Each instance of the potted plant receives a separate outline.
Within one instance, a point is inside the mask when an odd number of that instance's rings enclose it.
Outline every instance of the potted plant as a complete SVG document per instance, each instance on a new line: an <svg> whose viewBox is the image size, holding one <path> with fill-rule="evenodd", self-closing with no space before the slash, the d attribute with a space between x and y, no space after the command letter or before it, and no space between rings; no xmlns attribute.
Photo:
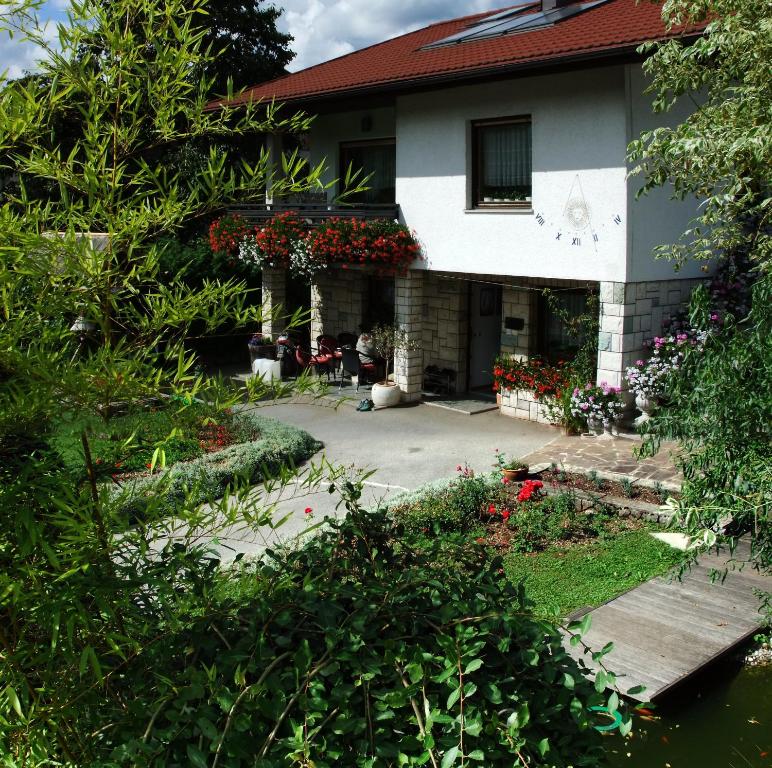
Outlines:
<svg viewBox="0 0 772 768"><path fill-rule="evenodd" d="M613 427L622 411L623 406L620 395L620 388L610 386L605 381L598 385L587 383L583 388L575 387L571 395L571 411L574 416L585 419L589 430L597 434L605 432L610 435Z"/></svg>
<svg viewBox="0 0 772 768"><path fill-rule="evenodd" d="M509 482L515 482L525 480L529 472L529 465L517 459L507 459L505 455L497 450L496 453L496 462L493 467L500 469L504 478Z"/></svg>
<svg viewBox="0 0 772 768"><path fill-rule="evenodd" d="M276 360L276 347L271 337L262 333L258 332L251 337L248 342L248 347L250 355L250 363L252 364L257 359L267 359Z"/></svg>
<svg viewBox="0 0 772 768"><path fill-rule="evenodd" d="M418 344L408 334L405 330L398 326L382 324L374 326L370 333L371 343L378 356L385 360L383 381L373 384L371 397L376 408L385 407L391 407L399 404L402 393L398 386L389 378L393 368L396 351L406 351L418 349Z"/></svg>

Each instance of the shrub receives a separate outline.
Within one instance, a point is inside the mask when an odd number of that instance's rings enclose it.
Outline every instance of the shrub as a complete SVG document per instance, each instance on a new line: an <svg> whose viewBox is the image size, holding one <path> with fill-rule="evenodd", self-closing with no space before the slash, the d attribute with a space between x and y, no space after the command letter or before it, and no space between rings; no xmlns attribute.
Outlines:
<svg viewBox="0 0 772 768"><path fill-rule="evenodd" d="M501 560L481 568L434 569L435 552L394 548L392 527L384 513L355 513L294 552L274 555L255 567L255 578L265 585L261 590L246 589L245 600L229 596L172 639L155 647L146 662L169 670L172 648L195 648L195 653L175 656L176 672L170 677L148 677L142 691L131 691L130 700L141 700L156 717L125 718L105 733L122 763L153 765L283 766L293 764L332 766L458 765L463 760L486 766L512 766L518 759L527 765L598 766L602 760L601 742L588 707L606 703L563 648L561 634L551 625L524 614L523 594L500 575Z"/></svg>
<svg viewBox="0 0 772 768"><path fill-rule="evenodd" d="M215 500L223 496L226 490L236 479L257 482L275 473L285 464L295 465L309 458L321 448L321 444L305 431L258 415L250 411L242 411L234 415L234 429L242 434L258 434L259 438L229 446L216 453L207 454L188 462L176 464L154 476L129 480L119 492L122 498L122 509L132 517L141 518L150 498L159 496L171 514L183 503L192 504Z"/></svg>
<svg viewBox="0 0 772 768"><path fill-rule="evenodd" d="M407 532L413 533L431 531L438 533L444 533L466 531L480 523L483 512L488 506L494 493L498 491L497 483L488 475L475 476L468 468L459 466L457 478L419 489L414 493L393 498L388 507L395 520L399 522Z"/></svg>
<svg viewBox="0 0 772 768"><path fill-rule="evenodd" d="M512 546L515 551L524 552L532 552L539 551L558 541L570 539L587 528L586 521L581 518L577 512L573 496L569 494L560 494L548 497L536 502L527 502L517 505L514 513L509 519L509 525L513 529Z"/></svg>

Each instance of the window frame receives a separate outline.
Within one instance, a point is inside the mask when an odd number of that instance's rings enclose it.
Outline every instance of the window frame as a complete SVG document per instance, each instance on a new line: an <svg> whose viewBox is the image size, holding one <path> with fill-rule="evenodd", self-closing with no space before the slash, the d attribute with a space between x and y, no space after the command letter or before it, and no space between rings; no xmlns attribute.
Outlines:
<svg viewBox="0 0 772 768"><path fill-rule="evenodd" d="M396 137L385 137L381 138L356 140L348 141L340 141L338 147L338 161L339 173L338 196L342 193L348 165L344 163L344 150L351 148L385 146L391 146L394 148L395 160L395 171L396 169ZM387 205L396 204L396 183L395 186L395 200L388 203L377 204L351 201L355 205Z"/></svg>
<svg viewBox="0 0 772 768"><path fill-rule="evenodd" d="M534 200L488 202L484 201L482 191L482 175L481 171L483 160L482 137L484 127L521 124L529 124L533 132L533 122L532 115L516 115L506 117L483 119L472 121L471 126L472 159L471 166L471 209L491 210L532 210ZM533 196L533 167L531 173L531 199ZM531 139L531 160L533 160L533 139Z"/></svg>

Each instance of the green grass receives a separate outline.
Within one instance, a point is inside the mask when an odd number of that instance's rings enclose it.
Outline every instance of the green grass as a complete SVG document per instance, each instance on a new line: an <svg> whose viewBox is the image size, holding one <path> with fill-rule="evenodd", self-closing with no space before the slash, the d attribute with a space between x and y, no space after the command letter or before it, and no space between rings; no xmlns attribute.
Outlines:
<svg viewBox="0 0 772 768"><path fill-rule="evenodd" d="M101 420L95 417L82 417L77 420L61 421L55 425L49 443L67 469L76 473L85 471L81 435L84 428L90 439L90 450L99 475L105 476L127 472L145 471L157 447L163 445L167 466L200 457L205 453L199 443L200 432L205 423L232 424L231 417L203 404L195 403L186 407L170 403L116 416L108 420ZM254 439L255 435L239 436L241 440ZM176 436L169 439L173 429L177 430Z"/></svg>
<svg viewBox="0 0 772 768"><path fill-rule="evenodd" d="M527 596L534 604L534 611L537 615L563 617L580 607L600 605L647 580L664 573L679 561L681 553L652 537L647 530L621 532L617 536L574 545L567 549L551 548L533 555L510 553L504 557L504 570L508 578L515 583L523 581Z"/></svg>

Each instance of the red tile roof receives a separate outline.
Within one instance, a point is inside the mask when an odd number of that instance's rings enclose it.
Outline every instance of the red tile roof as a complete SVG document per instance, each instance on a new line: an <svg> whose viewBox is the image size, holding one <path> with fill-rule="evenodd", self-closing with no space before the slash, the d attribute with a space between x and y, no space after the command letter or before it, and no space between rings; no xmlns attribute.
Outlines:
<svg viewBox="0 0 772 768"><path fill-rule="evenodd" d="M612 55L631 51L642 42L667 36L661 17L661 3L648 0L610 0L606 3L545 28L425 50L425 46L461 31L471 24L492 15L493 11L436 23L424 28L257 86L245 92L236 102L262 99L289 102L344 96L365 91L391 90L395 87L419 86L433 80L452 79L456 76L484 75L543 65L551 65L585 56Z"/></svg>

